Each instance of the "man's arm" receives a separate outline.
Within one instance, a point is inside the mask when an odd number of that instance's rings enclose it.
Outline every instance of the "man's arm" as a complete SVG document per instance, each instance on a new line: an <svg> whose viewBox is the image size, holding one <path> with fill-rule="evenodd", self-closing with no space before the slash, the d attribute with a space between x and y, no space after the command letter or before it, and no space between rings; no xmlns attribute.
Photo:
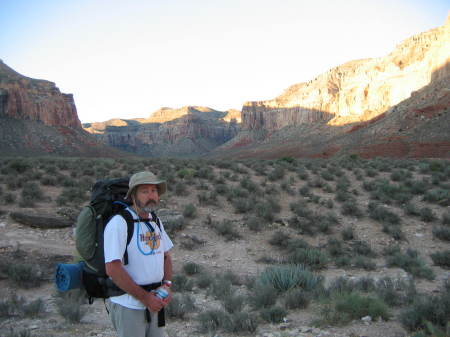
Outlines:
<svg viewBox="0 0 450 337"><path fill-rule="evenodd" d="M164 275L163 280L171 280L172 278L173 272L172 265L172 261L171 256L169 251L164 253Z"/></svg>
<svg viewBox="0 0 450 337"><path fill-rule="evenodd" d="M122 261L118 260L114 260L105 264L106 270L107 275L111 277L113 281L116 285L127 293L134 297L144 304L147 308L154 312L158 312L165 304L152 292L148 292L134 282L127 272L123 267Z"/></svg>

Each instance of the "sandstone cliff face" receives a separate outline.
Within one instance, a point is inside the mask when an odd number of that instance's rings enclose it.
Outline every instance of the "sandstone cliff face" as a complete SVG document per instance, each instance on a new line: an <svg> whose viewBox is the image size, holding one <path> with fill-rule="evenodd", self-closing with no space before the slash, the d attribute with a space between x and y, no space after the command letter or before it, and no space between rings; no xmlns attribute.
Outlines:
<svg viewBox="0 0 450 337"><path fill-rule="evenodd" d="M352 61L332 69L307 83L302 83L291 86L280 96L272 100L245 103L242 110L242 129L247 130L264 130L270 133L288 126L295 126L320 122L336 126L356 122L366 121L379 115L411 96L414 92L427 85L433 80L448 78L450 74L445 66L450 62L450 22L448 19L445 25L412 37L397 46L393 52L387 56L382 58Z"/></svg>
<svg viewBox="0 0 450 337"><path fill-rule="evenodd" d="M143 155L158 156L176 155L185 156L203 154L228 141L236 135L239 129L235 118L228 122L224 119L230 114L204 107L197 107L189 106L178 109L162 108L146 119L116 120L100 123L89 123L82 125L86 130L95 135L105 144L124 150Z"/></svg>
<svg viewBox="0 0 450 337"><path fill-rule="evenodd" d="M19 119L25 119L39 121L49 126L63 126L81 129L81 124L78 118L77 111L72 94L65 94L61 93L54 83L48 81L32 79L19 74L7 66L0 59L0 116L4 116Z"/></svg>

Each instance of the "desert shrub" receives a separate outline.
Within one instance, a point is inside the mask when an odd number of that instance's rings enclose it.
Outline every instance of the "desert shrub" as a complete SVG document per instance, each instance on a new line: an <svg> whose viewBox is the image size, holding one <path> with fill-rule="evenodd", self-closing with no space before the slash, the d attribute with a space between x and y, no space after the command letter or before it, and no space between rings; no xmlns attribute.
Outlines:
<svg viewBox="0 0 450 337"><path fill-rule="evenodd" d="M384 277L376 282L376 287L375 291L379 297L383 299L389 306L398 306L411 303L413 299L416 295L416 290L414 282L412 279L408 280L408 281L400 279L393 279L389 277Z"/></svg>
<svg viewBox="0 0 450 337"><path fill-rule="evenodd" d="M355 254L360 255L371 257L375 257L376 255L375 253L370 246L366 241L358 240L359 241L354 241L352 244L352 250Z"/></svg>
<svg viewBox="0 0 450 337"><path fill-rule="evenodd" d="M369 216L375 220L379 221L382 223L386 223L396 225L400 223L400 217L396 214L390 211L385 207L376 203L372 202L370 202L368 206L368 208Z"/></svg>
<svg viewBox="0 0 450 337"><path fill-rule="evenodd" d="M14 194L10 193L5 193L5 196L4 194L3 199L4 203L8 205L8 204L12 204L16 202L16 196Z"/></svg>
<svg viewBox="0 0 450 337"><path fill-rule="evenodd" d="M264 199L257 202L254 206L253 210L257 215L265 220L270 222L274 220L275 216L275 214L280 212L281 208L277 201L273 198L268 198Z"/></svg>
<svg viewBox="0 0 450 337"><path fill-rule="evenodd" d="M347 227L343 229L341 233L343 240L345 240L346 241L355 239L355 236L354 231L352 227Z"/></svg>
<svg viewBox="0 0 450 337"><path fill-rule="evenodd" d="M31 182L26 184L25 184L22 190L21 195L23 199L32 199L30 200L37 199L41 199L44 195L42 190L39 185L35 182Z"/></svg>
<svg viewBox="0 0 450 337"><path fill-rule="evenodd" d="M226 270L219 276L217 277L219 277L230 282L232 285L236 285L238 286L242 285L242 283L241 279L238 274L235 273L231 270Z"/></svg>
<svg viewBox="0 0 450 337"><path fill-rule="evenodd" d="M186 184L185 182L177 182L175 185L174 190L175 194L179 196L185 196L189 195L189 193L187 189Z"/></svg>
<svg viewBox="0 0 450 337"><path fill-rule="evenodd" d="M358 206L354 201L347 201L342 204L342 214L347 215L358 217L360 217L364 214L363 213Z"/></svg>
<svg viewBox="0 0 450 337"><path fill-rule="evenodd" d="M271 181L279 180L285 177L285 170L284 168L280 166L276 166L268 175L268 179Z"/></svg>
<svg viewBox="0 0 450 337"><path fill-rule="evenodd" d="M198 274L201 270L202 269L200 265L194 262L188 262L183 265L183 270L186 275L191 275Z"/></svg>
<svg viewBox="0 0 450 337"><path fill-rule="evenodd" d="M271 245L283 248L286 248L288 244L289 238L290 240L290 235L285 232L279 230L277 231L276 231L268 241Z"/></svg>
<svg viewBox="0 0 450 337"><path fill-rule="evenodd" d="M263 283L256 280L249 293L248 302L252 308L257 309L263 308L265 307L269 307L275 304L277 299L274 295L277 291L271 283Z"/></svg>
<svg viewBox="0 0 450 337"><path fill-rule="evenodd" d="M180 292L191 291L193 287L194 284L192 280L188 279L184 274L177 274L172 277L173 284L173 290L176 292Z"/></svg>
<svg viewBox="0 0 450 337"><path fill-rule="evenodd" d="M56 302L59 314L67 321L73 323L79 323L84 316L88 311L81 307L85 303L86 297L84 290L78 289L75 289L64 292L58 292Z"/></svg>
<svg viewBox="0 0 450 337"><path fill-rule="evenodd" d="M166 308L168 316L175 318L182 319L188 314L192 312L196 309L195 303L193 297L189 294L174 294L172 300Z"/></svg>
<svg viewBox="0 0 450 337"><path fill-rule="evenodd" d="M26 159L15 159L11 161L8 163L6 172L14 172L12 173L22 174L29 170L33 168L33 165L30 160Z"/></svg>
<svg viewBox="0 0 450 337"><path fill-rule="evenodd" d="M445 206L450 204L450 191L446 189L438 188L427 191L423 198L423 200L431 203L434 203Z"/></svg>
<svg viewBox="0 0 450 337"><path fill-rule="evenodd" d="M302 264L308 266L313 269L322 269L326 267L329 261L329 260L326 254L318 249L310 248L306 248L302 249L297 249L289 254L286 260L288 263L295 264Z"/></svg>
<svg viewBox="0 0 450 337"><path fill-rule="evenodd" d="M404 207L405 213L408 215L414 216L418 216L420 215L420 211L417 207L416 205L411 202L408 202Z"/></svg>
<svg viewBox="0 0 450 337"><path fill-rule="evenodd" d="M401 323L409 330L412 331L425 328L425 322L427 321L441 328L445 328L448 323L450 315L450 292L448 289L444 289L443 293L439 295L430 295L416 296L415 300L411 306L401 313L400 319Z"/></svg>
<svg viewBox="0 0 450 337"><path fill-rule="evenodd" d="M326 248L327 246L327 251L329 255L334 257L341 256L345 253L345 250L342 242L339 240L335 238L330 238L327 243Z"/></svg>
<svg viewBox="0 0 450 337"><path fill-rule="evenodd" d="M411 178L412 175L411 172L400 169L397 169L393 171L390 176L391 176L391 180L398 182L399 181L403 181L409 178Z"/></svg>
<svg viewBox="0 0 450 337"><path fill-rule="evenodd" d="M197 209L194 204L190 203L191 204L186 205L183 211L183 215L184 217L194 219L197 215Z"/></svg>
<svg viewBox="0 0 450 337"><path fill-rule="evenodd" d="M55 176L45 175L40 179L40 183L45 186L57 186L58 184L58 182Z"/></svg>
<svg viewBox="0 0 450 337"><path fill-rule="evenodd" d="M224 237L226 241L232 241L241 238L241 236L237 230L235 228L233 224L230 220L225 219L221 222L214 222L214 220L211 224L212 228L216 231L216 233Z"/></svg>
<svg viewBox="0 0 450 337"><path fill-rule="evenodd" d="M430 256L432 259L435 265L437 265L446 268L450 268L450 250L444 250L446 251L437 252L430 254Z"/></svg>
<svg viewBox="0 0 450 337"><path fill-rule="evenodd" d="M86 191L78 188L64 188L60 194L57 198L56 201L59 206L62 206L68 204L68 203L73 204L81 204L87 200Z"/></svg>
<svg viewBox="0 0 450 337"><path fill-rule="evenodd" d="M261 231L264 227L266 223L266 221L256 216L251 216L245 219L244 218L244 222L248 227L249 229L255 232L257 232Z"/></svg>
<svg viewBox="0 0 450 337"><path fill-rule="evenodd" d="M420 209L420 216L422 221L426 222L430 222L436 220L436 216L435 215L430 208L426 207L423 207L425 208Z"/></svg>
<svg viewBox="0 0 450 337"><path fill-rule="evenodd" d="M249 212L253 210L255 205L255 200L254 200L250 198L236 198L231 201L232 206L233 205L235 212L236 213L244 214Z"/></svg>
<svg viewBox="0 0 450 337"><path fill-rule="evenodd" d="M396 252L386 257L386 262L389 267L398 267L403 269L408 272L417 277L431 280L435 278L434 272L430 268L426 266L424 261L419 258L417 250L408 249L405 254L400 252Z"/></svg>
<svg viewBox="0 0 450 337"><path fill-rule="evenodd" d="M302 309L307 308L311 300L311 294L303 289L295 288L286 292L286 293L284 297L284 303L287 309Z"/></svg>
<svg viewBox="0 0 450 337"><path fill-rule="evenodd" d="M196 280L196 284L199 288L204 289L209 288L212 283L214 280L213 276L209 273L205 272L202 272L197 278Z"/></svg>
<svg viewBox="0 0 450 337"><path fill-rule="evenodd" d="M282 247L286 248L287 252L289 252L289 253L293 252L297 249L303 249L310 248L310 246L304 239L300 238L289 238L286 240L286 244Z"/></svg>
<svg viewBox="0 0 450 337"><path fill-rule="evenodd" d="M240 333L249 333L254 334L257 329L258 324L257 319L253 314L245 312L234 312L229 315L227 320L225 321L224 330L231 333L235 334Z"/></svg>
<svg viewBox="0 0 450 337"><path fill-rule="evenodd" d="M199 324L198 328L199 332L204 333L212 333L224 327L229 316L222 310L208 310L201 313L197 316L197 320Z"/></svg>
<svg viewBox="0 0 450 337"><path fill-rule="evenodd" d="M402 228L398 225L383 224L382 230L393 238L398 241L405 240L405 235L401 229Z"/></svg>
<svg viewBox="0 0 450 337"><path fill-rule="evenodd" d="M215 192L219 195L227 195L229 193L229 189L227 185L223 183L220 183L215 185Z"/></svg>
<svg viewBox="0 0 450 337"><path fill-rule="evenodd" d="M36 265L28 263L13 263L8 266L7 270L7 274L8 278L14 282L17 286L24 288L31 288L40 286L43 280L41 271Z"/></svg>
<svg viewBox="0 0 450 337"><path fill-rule="evenodd" d="M45 306L44 301L40 298L37 299L32 301L28 303L26 303L22 306L22 310L23 314L27 317L36 317L43 313L45 310Z"/></svg>
<svg viewBox="0 0 450 337"><path fill-rule="evenodd" d="M298 201L290 204L290 210L296 215L300 217L311 218L313 215L312 211L309 209L307 203L303 201Z"/></svg>
<svg viewBox="0 0 450 337"><path fill-rule="evenodd" d="M270 323L281 323L287 314L287 311L283 308L279 306L275 306L268 308L264 308L260 311L260 315L263 320Z"/></svg>
<svg viewBox="0 0 450 337"><path fill-rule="evenodd" d="M209 289L209 293L213 295L216 299L223 300L228 297L232 295L233 291L232 286L230 280L224 278L216 277L214 281L212 283Z"/></svg>
<svg viewBox="0 0 450 337"><path fill-rule="evenodd" d="M233 313L240 312L243 308L245 300L246 299L242 296L238 295L234 293L234 294L223 299L223 305L225 309L228 313Z"/></svg>
<svg viewBox="0 0 450 337"><path fill-rule="evenodd" d="M371 260L368 257L359 255L355 257L354 262L354 266L357 268L362 268L362 269L370 271L371 270L376 270L376 264Z"/></svg>
<svg viewBox="0 0 450 337"><path fill-rule="evenodd" d="M348 267L351 265L352 259L349 255L344 255L340 256L335 259L335 263L337 267L341 268Z"/></svg>
<svg viewBox="0 0 450 337"><path fill-rule="evenodd" d="M353 320L358 320L368 315L374 319L382 318L384 320L389 320L390 316L388 307L379 297L366 296L353 292L351 293L343 293L339 295L329 304L324 307L321 312L321 322L325 324L345 324Z"/></svg>
<svg viewBox="0 0 450 337"><path fill-rule="evenodd" d="M444 241L450 241L450 227L446 226L435 226L432 231L434 236Z"/></svg>
<svg viewBox="0 0 450 337"><path fill-rule="evenodd" d="M265 271L260 274L257 282L263 285L269 285L278 291L283 292L289 291L291 289L296 288L300 288L306 291L313 291L322 285L323 279L321 276L316 275L303 266L301 265L288 265L284 266L267 267Z"/></svg>
<svg viewBox="0 0 450 337"><path fill-rule="evenodd" d="M445 225L450 225L450 211L449 211L442 213L442 224Z"/></svg>
<svg viewBox="0 0 450 337"><path fill-rule="evenodd" d="M218 204L218 200L217 198L218 196L216 192L214 191L210 191L212 192L202 192L198 194L198 200L201 205L216 205Z"/></svg>

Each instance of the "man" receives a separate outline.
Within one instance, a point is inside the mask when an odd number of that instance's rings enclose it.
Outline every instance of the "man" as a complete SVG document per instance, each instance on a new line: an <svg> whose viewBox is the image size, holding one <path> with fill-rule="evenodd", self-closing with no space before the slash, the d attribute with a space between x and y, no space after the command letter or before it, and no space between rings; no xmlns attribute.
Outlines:
<svg viewBox="0 0 450 337"><path fill-rule="evenodd" d="M162 299L149 289L154 289L162 284L170 289L172 274L172 262L169 250L174 246L161 224L160 228L151 213L159 203L160 197L166 190L166 182L158 179L152 172L140 172L135 174L130 179L128 192L125 198L133 202L127 209L135 219L133 236L128 246L126 246L127 236L127 225L125 219L119 215L114 216L107 224L104 234L104 249L106 272L117 286L127 293L123 295L110 297L108 305L112 322L120 337L163 337L164 313L163 308L169 303L172 297L170 291L168 298ZM128 256L128 264L124 264L123 259L126 249Z"/></svg>

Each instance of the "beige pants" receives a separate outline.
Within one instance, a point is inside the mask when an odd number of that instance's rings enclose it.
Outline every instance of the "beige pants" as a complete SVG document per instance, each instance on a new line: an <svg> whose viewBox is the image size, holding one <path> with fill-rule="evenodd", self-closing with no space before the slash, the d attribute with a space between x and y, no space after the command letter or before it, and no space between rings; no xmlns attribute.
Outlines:
<svg viewBox="0 0 450 337"><path fill-rule="evenodd" d="M151 322L148 322L146 318L145 310L139 310L127 308L125 307L107 300L108 308L112 323L115 329L118 333L118 337L165 337L164 328L158 326L158 314L151 312Z"/></svg>

